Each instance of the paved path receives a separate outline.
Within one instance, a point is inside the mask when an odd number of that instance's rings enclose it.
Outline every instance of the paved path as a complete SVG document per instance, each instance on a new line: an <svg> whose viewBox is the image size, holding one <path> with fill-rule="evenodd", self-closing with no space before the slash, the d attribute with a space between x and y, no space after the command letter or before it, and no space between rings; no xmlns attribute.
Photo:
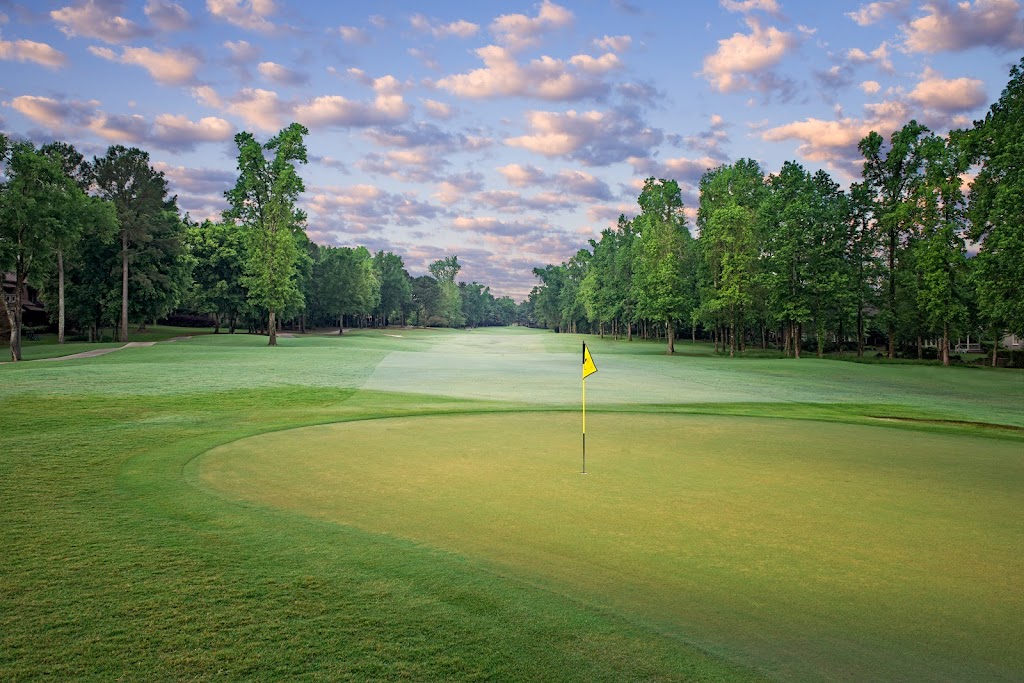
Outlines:
<svg viewBox="0 0 1024 683"><path fill-rule="evenodd" d="M34 359L37 361L57 361L84 358L88 358L103 355L112 352L127 348L136 347L145 347L154 345L158 342L148 341L150 342L130 342L118 347L91 350L70 355L39 359Z"/></svg>
<svg viewBox="0 0 1024 683"><path fill-rule="evenodd" d="M94 357L102 355L127 348L144 347L152 346L158 343L154 341L148 341L144 342L130 342L118 347L96 349L68 355L37 359L33 359L26 362L59 361ZM193 338L190 336L178 336L164 341L173 342L184 341ZM10 361L2 361L0 364L3 364Z"/></svg>

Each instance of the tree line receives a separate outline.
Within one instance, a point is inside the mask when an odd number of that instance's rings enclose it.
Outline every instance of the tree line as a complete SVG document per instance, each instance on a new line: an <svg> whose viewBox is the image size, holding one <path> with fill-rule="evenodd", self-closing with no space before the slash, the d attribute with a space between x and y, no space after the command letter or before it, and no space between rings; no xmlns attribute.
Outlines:
<svg viewBox="0 0 1024 683"><path fill-rule="evenodd" d="M219 221L194 222L180 212L163 173L154 169L146 151L117 145L89 161L66 141L39 146L0 135L0 271L14 273L14 299L5 306L12 360L21 360L23 297L27 283L39 289L58 330L58 341L63 344L69 329L94 342L107 327L119 341L128 341L130 320L142 328L178 309L207 315L233 333L238 326L269 335L269 345L276 345L276 333L286 322L303 330L308 326L382 326L396 322L438 326L506 325L517 321L520 311L509 297L495 298L486 285L455 281L462 266L454 254L430 264L430 274L412 278L397 253L313 244L306 234L306 215L295 205L304 187L297 166L306 162L305 128L294 123L263 144L247 132L238 133L238 181L224 193L230 206Z"/></svg>
<svg viewBox="0 0 1024 683"><path fill-rule="evenodd" d="M557 330L665 337L669 354L682 330L713 340L717 349L733 355L751 345L777 348L798 358L805 343L813 343L817 355L848 344L862 357L867 339L879 338L889 359L901 354L922 358L929 340L936 340L937 354L949 364L951 339L969 335L994 340L992 362L1003 333L1024 336L1024 59L1011 70L1009 84L985 117L971 128L940 136L913 120L887 138L873 131L858 143L863 158L862 177L845 191L824 171L810 172L794 161L785 163L777 174L766 174L757 162L747 158L706 171L700 181L696 218L697 238L691 237L677 181L647 178L638 198L639 215L604 231L566 262L533 270L540 282L531 293L527 305L537 323ZM965 174L974 173L967 195L963 190ZM968 239L978 252L968 253Z"/></svg>

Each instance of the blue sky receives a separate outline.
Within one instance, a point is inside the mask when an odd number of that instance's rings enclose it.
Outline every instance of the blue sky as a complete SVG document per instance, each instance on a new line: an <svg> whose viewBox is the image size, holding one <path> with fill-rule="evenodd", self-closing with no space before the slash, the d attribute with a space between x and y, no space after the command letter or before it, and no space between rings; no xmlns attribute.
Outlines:
<svg viewBox="0 0 1024 683"><path fill-rule="evenodd" d="M309 127L310 164L302 169L309 234L318 243L395 250L415 276L433 259L456 253L464 266L459 278L491 284L493 293L522 299L534 284L531 268L566 259L623 213L631 216L645 176L678 179L692 218L700 175L708 168L749 156L774 173L786 159L829 171L844 186L859 173L857 141L872 129L887 135L913 117L942 133L981 118L1006 84L1009 69L1024 53L1023 0L844 2L761 0L678 2L599 0L524 2L289 2L274 0L0 2L0 131L41 142L62 138L92 156L114 143L145 148L193 219L218 216L235 175L234 133L248 129L264 140L295 119Z"/></svg>

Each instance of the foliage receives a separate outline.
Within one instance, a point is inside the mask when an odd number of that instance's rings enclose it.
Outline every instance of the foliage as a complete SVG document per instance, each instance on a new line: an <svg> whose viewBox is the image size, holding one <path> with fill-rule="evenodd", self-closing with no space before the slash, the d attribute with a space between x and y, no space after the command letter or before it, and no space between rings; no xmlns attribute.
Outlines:
<svg viewBox="0 0 1024 683"><path fill-rule="evenodd" d="M232 207L224 213L225 221L238 222L245 228L247 237L247 254L244 283L250 303L268 311L269 346L276 345L276 314L288 308L301 309L304 302L299 283L300 250L294 233L303 232L306 215L295 206L300 194L305 186L294 165L308 162L304 138L309 132L302 124L293 123L262 145L248 132L237 133L235 142L239 152L238 161L239 176L235 186L224 193Z"/></svg>

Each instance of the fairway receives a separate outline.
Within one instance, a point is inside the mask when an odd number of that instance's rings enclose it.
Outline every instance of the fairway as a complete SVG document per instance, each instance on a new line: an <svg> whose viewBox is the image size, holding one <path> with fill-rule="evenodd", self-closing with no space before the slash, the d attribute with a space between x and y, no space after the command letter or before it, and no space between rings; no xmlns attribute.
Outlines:
<svg viewBox="0 0 1024 683"><path fill-rule="evenodd" d="M498 573L619 612L663 632L787 679L1012 679L1024 666L1017 629L1024 604L1017 580L1024 575L1020 511L1024 470L1019 444L860 426L749 418L601 414L591 418L589 474L579 474L578 414L522 413L376 420L271 433L224 445L205 454L192 467L203 484L230 496L405 539L471 558Z"/></svg>
<svg viewBox="0 0 1024 683"><path fill-rule="evenodd" d="M283 338L276 349L259 336L221 334L127 349L92 358L0 365L0 548L0 680L561 680L616 681L1017 680L1024 667L1024 520L1024 376L1013 370L716 357L708 345L681 343L676 357L663 356L663 344L509 328L466 331L408 329ZM588 475L580 474L580 339L586 339L600 372L587 380Z"/></svg>

